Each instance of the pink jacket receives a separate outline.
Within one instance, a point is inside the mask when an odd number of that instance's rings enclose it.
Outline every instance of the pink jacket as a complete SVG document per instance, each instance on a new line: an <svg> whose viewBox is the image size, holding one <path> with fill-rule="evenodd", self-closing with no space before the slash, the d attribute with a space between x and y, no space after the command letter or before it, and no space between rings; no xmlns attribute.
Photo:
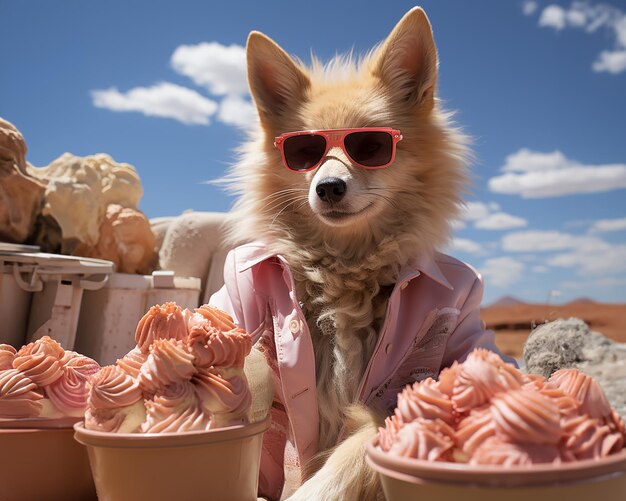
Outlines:
<svg viewBox="0 0 626 501"><path fill-rule="evenodd" d="M259 493L273 499L279 498L284 484L298 485L300 481L300 467L317 452L318 434L318 415L314 356L311 337L295 293L292 275L284 258L272 254L259 242L235 248L227 257L224 270L225 286L211 297L210 303L230 313L241 327L252 333L258 348L264 353L274 373L275 398L271 413L273 423L264 440L259 487ZM395 406L397 393L408 383L431 376L436 378L441 369L450 365L456 360L463 361L469 352L480 346L496 352L493 332L484 330L479 311L483 289L481 277L473 268L449 256L437 254L432 258L414 259L403 269L390 297L387 315L376 347L365 372L358 395L359 401L391 412Z"/></svg>

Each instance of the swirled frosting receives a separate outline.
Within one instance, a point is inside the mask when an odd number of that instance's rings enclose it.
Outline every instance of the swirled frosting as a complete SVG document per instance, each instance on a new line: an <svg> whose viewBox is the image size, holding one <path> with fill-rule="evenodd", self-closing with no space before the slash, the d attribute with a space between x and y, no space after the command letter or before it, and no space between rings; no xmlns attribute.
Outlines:
<svg viewBox="0 0 626 501"><path fill-rule="evenodd" d="M10 345L6 344L0 344L0 370L12 369L12 363L16 355L16 351L14 347Z"/></svg>
<svg viewBox="0 0 626 501"><path fill-rule="evenodd" d="M58 410L65 415L78 417L83 415L86 407L88 393L87 386L87 380L101 369L98 363L91 359L74 352L67 352L63 358L63 375L45 389L47 397Z"/></svg>
<svg viewBox="0 0 626 501"><path fill-rule="evenodd" d="M105 409L114 409L131 405L142 399L142 394L138 384L120 368L116 366L106 366L91 378L89 386L88 404L90 408L98 410Z"/></svg>
<svg viewBox="0 0 626 501"><path fill-rule="evenodd" d="M185 317L181 308L176 303L171 302L160 305L152 306L139 322L135 334L135 339L138 347L143 353L148 353L151 344L158 339L168 339L185 340L187 336L187 327Z"/></svg>
<svg viewBox="0 0 626 501"><path fill-rule="evenodd" d="M13 367L23 373L38 386L46 386L51 384L63 375L63 364L62 359L65 355L65 351L59 343L47 336L45 336L40 339L21 348L17 353L13 361Z"/></svg>
<svg viewBox="0 0 626 501"><path fill-rule="evenodd" d="M162 392L155 394L154 398L146 402L146 409L147 413L146 420L142 425L142 432L147 433L176 432L209 429L210 420L207 414L201 409L196 395L194 386L188 381L167 386Z"/></svg>
<svg viewBox="0 0 626 501"><path fill-rule="evenodd" d="M612 410L607 398L599 384L590 376L576 369L561 369L552 374L549 381L568 395L576 399L579 403L581 407L581 411L592 418L601 419L607 419L610 415Z"/></svg>
<svg viewBox="0 0 626 501"><path fill-rule="evenodd" d="M553 401L537 392L526 389L520 389L514 391L498 393L492 400L491 410L497 435L503 439L513 442L526 442L540 444L557 444L561 438L560 416L557 405Z"/></svg>
<svg viewBox="0 0 626 501"><path fill-rule="evenodd" d="M137 325L135 338L137 346L112 366L103 368L92 380L85 420L87 428L111 432L131 432L154 433L206 430L246 422L252 399L243 369L245 357L251 352L251 336L236 326L229 314L209 305L202 306L193 312L179 308L174 302L151 307Z"/></svg>
<svg viewBox="0 0 626 501"><path fill-rule="evenodd" d="M193 379L195 389L202 406L208 411L213 414L227 414L236 418L245 415L251 403L251 394L245 377L237 375L230 377L226 377L221 374L219 370L212 368L201 368Z"/></svg>
<svg viewBox="0 0 626 501"><path fill-rule="evenodd" d="M379 427L378 434L380 447L384 451L388 451L397 439L397 435L404 423L398 415L395 414L385 419L385 427Z"/></svg>
<svg viewBox="0 0 626 501"><path fill-rule="evenodd" d="M577 459L588 459L604 457L619 451L624 447L624 435L618 431L614 431L608 423L600 419L595 419L585 415L580 415L565 421L563 427L567 436L566 443L567 448L572 452Z"/></svg>
<svg viewBox="0 0 626 501"><path fill-rule="evenodd" d="M442 371L437 382L429 378L404 388L399 395L394 415L385 421L385 427L378 430L379 447L386 452L406 457L464 463L498 465L513 467L539 463L556 463L604 457L622 450L626 444L626 426L616 411L611 408L599 384L590 377L575 369L556 371L549 380L537 375L524 375L517 369L499 360L497 356L484 350L477 349L461 364L455 362L451 367Z"/></svg>
<svg viewBox="0 0 626 501"><path fill-rule="evenodd" d="M196 371L193 363L194 359L194 355L189 352L185 344L181 341L173 339L156 339L150 347L150 353L146 361L141 367L138 378L139 384L142 389L148 392L154 392L172 383L189 380Z"/></svg>
<svg viewBox="0 0 626 501"><path fill-rule="evenodd" d="M93 430L111 432L130 433L138 431L146 416L142 393L137 382L120 368L114 365L104 367L90 379L89 384L88 405L85 414L85 428Z"/></svg>
<svg viewBox="0 0 626 501"><path fill-rule="evenodd" d="M455 420L455 413L452 402L448 396L440 391L437 383L432 378L428 378L420 382L405 387L403 391L398 395L396 412L404 422L410 422L417 418L432 419L440 419L448 424L452 424Z"/></svg>
<svg viewBox="0 0 626 501"><path fill-rule="evenodd" d="M243 368L245 357L249 354L252 347L252 340L250 335L243 330L237 328L226 331L220 330L208 321L201 323L194 324L190 329L188 340L188 345L195 357L195 362L198 367L210 367L208 366Z"/></svg>
<svg viewBox="0 0 626 501"><path fill-rule="evenodd" d="M496 465L509 466L522 466L540 463L559 463L565 461L571 461L572 457L565 452L565 455L558 445L554 444L520 443L515 443L504 440L498 436L493 436L484 441L475 451L470 460L470 464Z"/></svg>
<svg viewBox="0 0 626 501"><path fill-rule="evenodd" d="M455 380L451 397L456 409L462 413L489 402L494 395L499 392L520 388L523 382L520 372L512 365L506 363L494 353L480 348L471 352L459 370Z"/></svg>
<svg viewBox="0 0 626 501"><path fill-rule="evenodd" d="M194 310L195 314L191 316L188 322L189 329L198 324L207 321L215 328L222 331L228 331L233 329L236 327L231 316L225 312L217 308L210 305L204 305Z"/></svg>
<svg viewBox="0 0 626 501"><path fill-rule="evenodd" d="M429 420L418 418L402 427L397 433L397 439L389 449L389 453L396 456L433 461L450 460L454 446L453 435L449 435L449 427L440 420Z"/></svg>
<svg viewBox="0 0 626 501"><path fill-rule="evenodd" d="M134 348L122 358L117 360L116 364L129 375L134 378L138 377L141 367L146 361L148 357L148 354L143 352L138 348Z"/></svg>
<svg viewBox="0 0 626 501"><path fill-rule="evenodd" d="M43 398L43 394L37 390L37 385L33 382L23 373L15 369L0 370L0 418L6 418L10 419L19 418L30 418L37 417L40 413L42 409L41 401Z"/></svg>
<svg viewBox="0 0 626 501"><path fill-rule="evenodd" d="M467 457L471 457L479 446L488 439L495 435L495 425L489 404L482 407L472 409L467 417L463 418L458 424L456 431L456 437L458 445Z"/></svg>

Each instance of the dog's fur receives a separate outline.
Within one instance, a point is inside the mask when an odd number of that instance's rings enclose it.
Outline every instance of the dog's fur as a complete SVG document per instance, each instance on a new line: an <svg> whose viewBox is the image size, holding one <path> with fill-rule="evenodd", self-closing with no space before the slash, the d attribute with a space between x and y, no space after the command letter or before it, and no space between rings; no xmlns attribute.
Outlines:
<svg viewBox="0 0 626 501"><path fill-rule="evenodd" d="M348 417L344 411L355 401L359 386L385 317L388 299L401 267L411 257L443 247L449 236L449 222L458 215L461 192L466 182L466 162L468 154L465 137L450 125L450 114L443 112L435 95L438 61L430 25L424 11L415 7L403 17L383 44L358 60L351 55L336 58L324 66L314 58L310 68L288 56L275 42L257 31L250 35L247 46L248 74L251 92L259 112L260 126L243 148L240 160L228 177L239 198L232 215L231 243L255 239L263 241L288 261L314 343L320 420L320 451L331 451L324 466L296 492L292 499L371 499L376 497L375 475L370 474L363 460L365 440L375 433L375 423L361 410L357 420L370 422L332 451ZM393 164L386 169L368 170L353 165L339 148L333 149L316 170L302 174L286 170L273 143L274 137L289 131L370 126L397 128L403 135ZM316 196L315 186L327 177L338 177L347 183L347 194L339 204L329 204ZM337 218L331 211L341 211L347 215Z"/></svg>

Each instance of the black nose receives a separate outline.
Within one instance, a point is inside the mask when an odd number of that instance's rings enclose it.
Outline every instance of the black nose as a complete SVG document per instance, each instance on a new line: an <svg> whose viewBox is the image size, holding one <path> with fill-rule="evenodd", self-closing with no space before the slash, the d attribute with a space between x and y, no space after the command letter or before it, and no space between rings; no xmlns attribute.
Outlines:
<svg viewBox="0 0 626 501"><path fill-rule="evenodd" d="M331 203L340 201L344 196L347 190L347 185L342 179L334 177L330 177L322 180L316 185L316 192L318 196L322 201Z"/></svg>

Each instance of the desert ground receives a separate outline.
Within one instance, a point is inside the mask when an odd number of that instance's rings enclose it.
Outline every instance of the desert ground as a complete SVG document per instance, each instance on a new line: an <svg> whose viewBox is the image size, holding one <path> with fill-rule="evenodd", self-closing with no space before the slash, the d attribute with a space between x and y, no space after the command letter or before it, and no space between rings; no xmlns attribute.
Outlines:
<svg viewBox="0 0 626 501"><path fill-rule="evenodd" d="M562 318L578 317L582 319L594 330L618 342L626 343L626 304L610 304L598 303L588 300L581 300L562 305L529 304L523 303L490 306L481 309L481 315L488 328L496 331L496 342L499 348L505 353L519 359L523 357L523 345L528 335L533 328L543 323Z"/></svg>

